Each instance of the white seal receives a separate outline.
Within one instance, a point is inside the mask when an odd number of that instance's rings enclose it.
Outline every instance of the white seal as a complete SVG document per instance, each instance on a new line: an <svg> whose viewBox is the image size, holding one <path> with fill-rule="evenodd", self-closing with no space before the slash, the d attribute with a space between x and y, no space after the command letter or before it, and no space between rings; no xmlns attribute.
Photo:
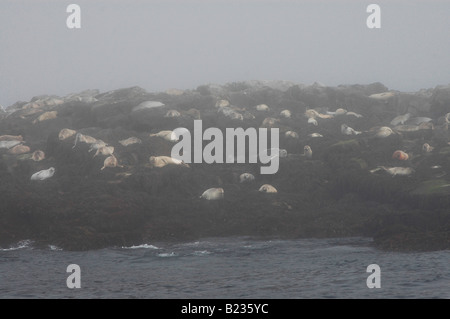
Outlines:
<svg viewBox="0 0 450 319"><path fill-rule="evenodd" d="M210 188L203 192L200 198L203 198L207 200L216 200L223 199L224 197L224 192L223 188Z"/></svg>
<svg viewBox="0 0 450 319"><path fill-rule="evenodd" d="M51 167L50 168L46 170L42 170L36 173L35 173L31 176L31 180L45 180L50 178L54 175L55 171L55 168Z"/></svg>

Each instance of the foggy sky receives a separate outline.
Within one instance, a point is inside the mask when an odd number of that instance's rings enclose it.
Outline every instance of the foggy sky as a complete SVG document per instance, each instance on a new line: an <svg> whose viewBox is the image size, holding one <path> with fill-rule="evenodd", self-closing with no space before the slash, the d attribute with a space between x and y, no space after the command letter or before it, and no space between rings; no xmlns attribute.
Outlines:
<svg viewBox="0 0 450 319"><path fill-rule="evenodd" d="M391 89L413 91L450 83L450 1L378 1L336 0L332 1L260 0L168 0L161 1L125 0L66 1L55 0L0 0L0 104L6 107L19 100L27 101L35 95L44 94L64 95L86 89L98 89L102 91L138 85L151 92L165 90L169 88L193 89L202 84L250 80L288 80L300 83L310 84L316 81L328 85L381 82ZM71 2L81 6L81 29L68 29L66 8ZM366 8L371 2L381 6L381 29L368 29Z"/></svg>

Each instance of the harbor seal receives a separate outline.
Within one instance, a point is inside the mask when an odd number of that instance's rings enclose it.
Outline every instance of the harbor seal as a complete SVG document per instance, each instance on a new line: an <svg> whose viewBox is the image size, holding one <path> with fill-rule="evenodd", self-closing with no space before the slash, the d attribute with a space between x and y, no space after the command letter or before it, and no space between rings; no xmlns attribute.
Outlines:
<svg viewBox="0 0 450 319"><path fill-rule="evenodd" d="M80 134L82 133L77 133L76 136L74 144L75 145L71 148L75 148L78 142L82 142L88 144L93 144L98 142L98 140L93 137L86 135Z"/></svg>
<svg viewBox="0 0 450 319"><path fill-rule="evenodd" d="M181 116L180 112L179 112L176 110L169 110L165 115L164 117L169 118L174 118L179 117Z"/></svg>
<svg viewBox="0 0 450 319"><path fill-rule="evenodd" d="M398 150L393 153L392 158L395 159L404 161L409 159L409 155L406 153L400 150Z"/></svg>
<svg viewBox="0 0 450 319"><path fill-rule="evenodd" d="M19 141L23 142L23 138L22 135L15 136L11 135L3 135L1 136L0 137L0 141Z"/></svg>
<svg viewBox="0 0 450 319"><path fill-rule="evenodd" d="M125 147L130 145L137 144L141 144L142 142L143 141L136 137L130 137L130 138L122 140L119 141L120 144Z"/></svg>
<svg viewBox="0 0 450 319"><path fill-rule="evenodd" d="M414 169L407 167L388 167L380 166L378 167L382 169L386 172L393 177L398 176L396 175L403 176L408 176L414 173L415 172Z"/></svg>
<svg viewBox="0 0 450 319"><path fill-rule="evenodd" d="M422 150L427 153L429 153L433 151L434 149L434 147L430 146L428 143L424 143L422 147Z"/></svg>
<svg viewBox="0 0 450 319"><path fill-rule="evenodd" d="M354 129L345 124L342 124L341 127L341 133L345 135L358 135L362 133L362 132L354 130Z"/></svg>
<svg viewBox="0 0 450 319"><path fill-rule="evenodd" d="M31 158L33 161L37 162L41 161L45 159L45 153L41 150L37 150L33 152Z"/></svg>
<svg viewBox="0 0 450 319"><path fill-rule="evenodd" d="M189 165L185 163L181 160L167 156L151 156L149 159L151 166L154 167L161 168L168 165L181 165L186 167L190 167Z"/></svg>
<svg viewBox="0 0 450 319"><path fill-rule="evenodd" d="M17 155L26 154L24 153L29 153L31 151L30 147L23 145L16 145L16 146L8 150L8 154Z"/></svg>
<svg viewBox="0 0 450 319"><path fill-rule="evenodd" d="M348 111L342 108L338 108L336 111L332 112L327 111L327 114L330 115L338 116L341 115L345 115L347 112Z"/></svg>
<svg viewBox="0 0 450 319"><path fill-rule="evenodd" d="M104 164L101 170L104 170L106 168L111 168L118 167L123 168L123 166L121 165L119 165L117 158L113 155L111 155L104 160Z"/></svg>
<svg viewBox="0 0 450 319"><path fill-rule="evenodd" d="M58 137L61 141L69 138L78 133L75 130L64 128L59 133Z"/></svg>
<svg viewBox="0 0 450 319"><path fill-rule="evenodd" d="M323 137L324 136L319 133L312 133L307 136L315 138L319 137Z"/></svg>
<svg viewBox="0 0 450 319"><path fill-rule="evenodd" d="M310 124L313 124L314 126L318 126L318 123L316 119L312 117L310 117L307 122Z"/></svg>
<svg viewBox="0 0 450 319"><path fill-rule="evenodd" d="M372 99L384 101L389 99L395 96L395 93L393 92L384 92L382 93L372 94L368 97Z"/></svg>
<svg viewBox="0 0 450 319"><path fill-rule="evenodd" d="M285 133L285 137L288 138L298 139L299 137L298 133L297 133L293 131L286 131Z"/></svg>
<svg viewBox="0 0 450 319"><path fill-rule="evenodd" d="M136 106L132 109L132 112L135 112L143 110L152 109L162 107L166 106L165 105L164 103L157 101L145 101Z"/></svg>
<svg viewBox="0 0 450 319"><path fill-rule="evenodd" d="M96 157L98 155L102 155L106 156L113 155L114 151L114 147L112 146L102 146L100 147L99 147L93 157Z"/></svg>
<svg viewBox="0 0 450 319"><path fill-rule="evenodd" d="M10 141L0 141L0 149L10 149L22 143L22 141L12 140Z"/></svg>
<svg viewBox="0 0 450 319"><path fill-rule="evenodd" d="M284 111L283 109L280 113L280 116L284 118L291 118L291 111L286 109Z"/></svg>
<svg viewBox="0 0 450 319"><path fill-rule="evenodd" d="M391 128L387 127L381 127L376 130L375 137L380 138L385 138L393 134L394 132Z"/></svg>
<svg viewBox="0 0 450 319"><path fill-rule="evenodd" d="M312 150L310 146L309 145L305 145L307 146L304 146L304 153L302 155L309 159L312 158Z"/></svg>
<svg viewBox="0 0 450 319"><path fill-rule="evenodd" d="M352 112L347 112L346 115L349 116L353 116L357 118L361 118L364 116L358 113Z"/></svg>
<svg viewBox="0 0 450 319"><path fill-rule="evenodd" d="M269 106L265 104L260 104L256 106L256 110L258 111L262 111L266 112L270 110Z"/></svg>
<svg viewBox="0 0 450 319"><path fill-rule="evenodd" d="M281 120L270 117L268 117L264 119L262 123L262 127L272 127L276 125Z"/></svg>
<svg viewBox="0 0 450 319"><path fill-rule="evenodd" d="M57 117L57 111L50 111L42 114L32 122L34 124L45 121L58 118Z"/></svg>
<svg viewBox="0 0 450 319"><path fill-rule="evenodd" d="M223 188L210 188L203 192L200 198L203 198L207 200L216 200L223 199L224 197L224 192Z"/></svg>
<svg viewBox="0 0 450 319"><path fill-rule="evenodd" d="M407 113L403 115L400 115L394 118L390 123L391 125L395 126L400 124L402 125L410 119L411 115L410 113Z"/></svg>
<svg viewBox="0 0 450 319"><path fill-rule="evenodd" d="M55 171L55 169L54 167L50 167L50 168L46 170L42 170L36 173L35 173L31 176L31 180L45 180L50 178L54 175Z"/></svg>
<svg viewBox="0 0 450 319"><path fill-rule="evenodd" d="M268 193L277 193L277 189L271 185L269 184L265 184L263 185L259 188L259 192Z"/></svg>
<svg viewBox="0 0 450 319"><path fill-rule="evenodd" d="M255 176L252 174L248 173L245 173L241 174L239 178L240 178L240 183L250 182L255 180Z"/></svg>
<svg viewBox="0 0 450 319"><path fill-rule="evenodd" d="M171 130L164 130L157 133L151 134L148 136L153 137L159 137L171 142L176 142L179 140L175 133Z"/></svg>

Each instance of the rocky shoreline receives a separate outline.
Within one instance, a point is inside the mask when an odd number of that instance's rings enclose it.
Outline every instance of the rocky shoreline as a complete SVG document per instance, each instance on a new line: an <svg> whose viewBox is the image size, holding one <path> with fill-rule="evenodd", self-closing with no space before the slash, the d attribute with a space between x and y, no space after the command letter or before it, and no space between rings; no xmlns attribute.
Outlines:
<svg viewBox="0 0 450 319"><path fill-rule="evenodd" d="M289 238L365 236L374 238L374 245L382 249L397 251L422 251L450 249L450 134L448 130L450 106L450 85L411 93L393 91L379 83L330 87L314 84L309 86L277 81L250 81L220 85L204 85L191 90L150 93L136 86L103 93L91 90L65 96L38 96L26 102L17 102L0 113L0 140L9 141L16 139L24 147L15 149L6 143L0 145L0 247L4 248L23 239L32 239L39 245L54 245L69 250L84 250L115 246L128 246L164 240L177 241L219 236L253 236L265 238ZM260 164L198 164L151 167L149 156L169 156L174 143L152 134L181 127L192 129L194 119L202 119L204 128L259 127L278 127L280 131L280 149L287 150L287 156L280 159L279 171L272 175L260 175ZM75 134L62 139L60 133L64 128L94 138L114 147L114 155L121 167L103 167L108 156L89 151L92 144L80 142L74 148ZM207 188L222 187L225 195L222 200L210 201L199 197ZM44 180L30 180L32 174L55 167L54 176ZM392 176L388 168L410 168L408 176ZM278 190L274 195L257 191L264 184L271 184ZM239 175L246 172L253 174L256 180L240 184ZM121 142L131 137L141 142L124 146ZM311 158L304 156L304 145L309 145L313 152ZM395 151L406 152L408 159L393 157ZM383 127L391 130L388 136L384 135ZM39 159L38 149L46 155ZM145 101L158 101L158 106ZM285 136L288 131L298 135ZM433 149L423 149L426 143Z"/></svg>

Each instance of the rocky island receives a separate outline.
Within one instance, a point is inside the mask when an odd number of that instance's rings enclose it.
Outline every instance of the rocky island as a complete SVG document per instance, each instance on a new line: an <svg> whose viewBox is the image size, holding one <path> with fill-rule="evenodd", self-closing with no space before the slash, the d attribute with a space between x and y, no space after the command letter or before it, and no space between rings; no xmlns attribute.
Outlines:
<svg viewBox="0 0 450 319"><path fill-rule="evenodd" d="M386 250L415 251L450 249L450 87L442 86L408 93L392 90L380 83L328 87L318 84L304 85L280 81L249 81L222 85L203 85L191 90L171 90L151 94L138 86L101 93L97 90L89 90L64 96L37 96L26 102L18 102L0 111L0 248L30 238L39 246L54 245L69 250L84 250L115 246L127 246L158 241L182 241L205 237L246 235L264 238L290 238L371 236L375 246ZM229 128L279 128L279 169L276 174L260 174L260 164L248 163L231 164L183 163L171 158L172 130L181 127L193 130L194 121L202 119L204 127Z"/></svg>

